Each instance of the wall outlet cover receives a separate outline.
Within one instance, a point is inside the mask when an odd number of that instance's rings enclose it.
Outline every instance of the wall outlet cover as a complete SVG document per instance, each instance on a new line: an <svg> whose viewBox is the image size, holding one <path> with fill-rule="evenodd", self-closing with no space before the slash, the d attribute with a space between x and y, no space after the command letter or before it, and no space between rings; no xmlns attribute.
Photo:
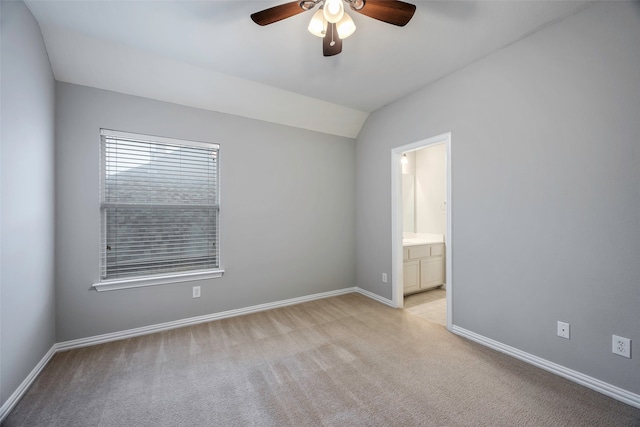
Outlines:
<svg viewBox="0 0 640 427"><path fill-rule="evenodd" d="M627 358L631 358L631 341L630 339L614 335L612 337L612 350L613 354L616 354Z"/></svg>
<svg viewBox="0 0 640 427"><path fill-rule="evenodd" d="M199 286L193 286L192 291L192 298L199 298L201 295L201 287Z"/></svg>
<svg viewBox="0 0 640 427"><path fill-rule="evenodd" d="M557 334L558 336L563 338L570 339L570 324L565 322L558 321L557 324Z"/></svg>

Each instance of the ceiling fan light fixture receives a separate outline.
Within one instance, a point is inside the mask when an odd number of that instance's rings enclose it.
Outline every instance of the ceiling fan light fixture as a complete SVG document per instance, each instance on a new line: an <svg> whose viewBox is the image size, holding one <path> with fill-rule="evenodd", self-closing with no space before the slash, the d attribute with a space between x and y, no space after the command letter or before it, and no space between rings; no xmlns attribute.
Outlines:
<svg viewBox="0 0 640 427"><path fill-rule="evenodd" d="M327 22L324 18L323 8L321 6L318 11L316 11L311 20L308 27L308 31L312 34L318 37L322 38L325 36L327 27Z"/></svg>
<svg viewBox="0 0 640 427"><path fill-rule="evenodd" d="M356 28L355 24L350 16L345 11L344 3L348 4L352 11L376 20L401 27L405 26L412 18L416 10L416 6L401 0L294 0L264 9L250 15L252 21L261 26L269 25L294 16L319 6L319 10L315 12L308 26L308 31L314 35L323 39L323 53L324 57L337 55L342 52L342 41L354 33Z"/></svg>
<svg viewBox="0 0 640 427"><path fill-rule="evenodd" d="M342 18L344 14L344 9L343 0L325 0L324 5L324 16L326 20L330 23L338 23Z"/></svg>
<svg viewBox="0 0 640 427"><path fill-rule="evenodd" d="M349 15L345 12L342 18L336 25L338 35L340 39L344 39L348 37L354 33L356 29L355 23Z"/></svg>

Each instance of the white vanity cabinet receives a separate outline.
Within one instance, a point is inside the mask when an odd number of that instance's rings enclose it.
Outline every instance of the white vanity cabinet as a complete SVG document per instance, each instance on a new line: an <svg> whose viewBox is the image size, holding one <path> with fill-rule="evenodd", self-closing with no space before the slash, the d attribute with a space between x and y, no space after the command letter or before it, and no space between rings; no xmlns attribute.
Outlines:
<svg viewBox="0 0 640 427"><path fill-rule="evenodd" d="M437 243L421 245L409 246L403 248L403 287L405 295L416 292L436 287L444 284L445 280L444 243Z"/></svg>

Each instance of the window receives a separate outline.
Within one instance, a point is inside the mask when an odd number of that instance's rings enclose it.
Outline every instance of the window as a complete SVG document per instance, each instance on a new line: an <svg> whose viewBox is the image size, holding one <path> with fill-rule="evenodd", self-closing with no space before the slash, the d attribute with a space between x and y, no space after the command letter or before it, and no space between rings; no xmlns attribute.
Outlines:
<svg viewBox="0 0 640 427"><path fill-rule="evenodd" d="M222 272L219 268L218 226L219 208L219 145L135 134L101 129L101 196L100 283L93 285L98 291L220 276Z"/></svg>

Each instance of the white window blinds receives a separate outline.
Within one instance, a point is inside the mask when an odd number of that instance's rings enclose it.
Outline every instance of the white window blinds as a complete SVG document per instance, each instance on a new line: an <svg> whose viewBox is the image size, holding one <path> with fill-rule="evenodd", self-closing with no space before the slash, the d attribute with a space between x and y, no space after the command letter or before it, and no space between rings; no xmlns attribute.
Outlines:
<svg viewBox="0 0 640 427"><path fill-rule="evenodd" d="M219 198L218 156L219 146L214 144L168 139L101 129L101 281L207 270L219 268L218 230Z"/></svg>

